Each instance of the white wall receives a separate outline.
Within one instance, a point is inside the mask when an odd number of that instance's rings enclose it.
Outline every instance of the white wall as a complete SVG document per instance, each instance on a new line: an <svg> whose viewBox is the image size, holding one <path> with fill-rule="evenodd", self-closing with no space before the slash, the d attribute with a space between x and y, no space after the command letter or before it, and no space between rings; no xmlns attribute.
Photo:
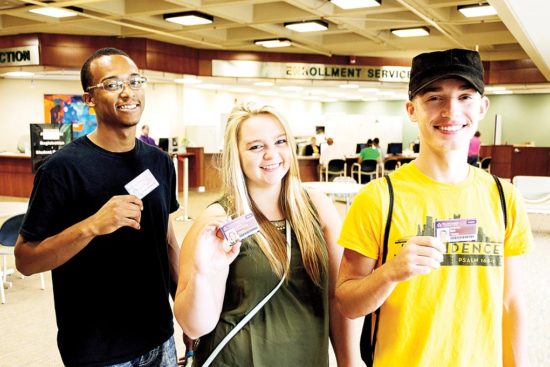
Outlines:
<svg viewBox="0 0 550 367"><path fill-rule="evenodd" d="M29 123L44 123L44 94L82 94L82 89L79 81L54 81L36 80L32 82L30 80L8 79L0 79L0 128L2 132L0 135L0 151L4 150L13 152L17 152L17 143L20 138L24 136L29 138Z"/></svg>
<svg viewBox="0 0 550 367"><path fill-rule="evenodd" d="M17 143L20 137L29 135L29 123L44 123L44 107L43 98L44 94L82 94L82 89L79 81L61 81L39 80L34 81L17 79L0 79L0 127L3 132L0 136L0 150L17 152ZM150 83L146 90L146 96L145 109L137 132L139 136L141 124L149 124L152 137L158 140L159 137L182 136L184 131L182 115L183 115L182 92L182 86L174 84L156 84Z"/></svg>
<svg viewBox="0 0 550 367"><path fill-rule="evenodd" d="M229 113L235 104L251 100L271 105L277 109L287 119L293 134L298 135L312 135L316 133L314 127L319 121L323 121L321 104L317 102L308 102L295 99L259 96L248 94L236 94L227 92L204 90L196 88L185 88L183 94L183 121L186 128L186 134L193 146L204 146L207 153L219 152L222 147L222 143L226 120Z"/></svg>

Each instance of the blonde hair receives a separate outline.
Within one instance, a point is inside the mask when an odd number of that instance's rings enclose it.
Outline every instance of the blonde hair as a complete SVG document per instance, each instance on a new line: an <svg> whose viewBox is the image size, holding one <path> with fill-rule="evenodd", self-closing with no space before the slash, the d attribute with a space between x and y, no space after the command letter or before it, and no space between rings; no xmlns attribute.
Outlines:
<svg viewBox="0 0 550 367"><path fill-rule="evenodd" d="M240 129L244 121L256 115L265 114L274 117L281 125L285 133L291 154L289 170L282 180L279 205L296 236L306 271L314 283L320 287L323 276L327 271L328 255L317 213L301 184L295 146L295 141L284 119L273 107L251 103L244 103L235 106L228 119L225 131L223 152L221 166L224 194L227 199L227 206L228 214L232 216L238 216L251 211L259 222L260 232L254 236L260 248L267 258L273 271L277 276L281 277L288 272L289 267L286 249L286 239L264 215L257 207L248 192L246 181L241 165L238 146Z"/></svg>

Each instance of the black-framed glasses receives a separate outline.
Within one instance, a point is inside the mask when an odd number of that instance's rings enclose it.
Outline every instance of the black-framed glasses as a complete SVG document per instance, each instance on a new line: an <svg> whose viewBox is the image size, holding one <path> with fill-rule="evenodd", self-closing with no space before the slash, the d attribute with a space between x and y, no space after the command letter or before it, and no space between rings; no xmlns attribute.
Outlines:
<svg viewBox="0 0 550 367"><path fill-rule="evenodd" d="M114 79L108 79L96 85L87 87L86 91L89 91L95 88L102 88L107 91L112 92L118 92L122 90L126 83L132 90L137 90L141 89L145 87L147 82L147 78L139 75L134 75L126 80Z"/></svg>

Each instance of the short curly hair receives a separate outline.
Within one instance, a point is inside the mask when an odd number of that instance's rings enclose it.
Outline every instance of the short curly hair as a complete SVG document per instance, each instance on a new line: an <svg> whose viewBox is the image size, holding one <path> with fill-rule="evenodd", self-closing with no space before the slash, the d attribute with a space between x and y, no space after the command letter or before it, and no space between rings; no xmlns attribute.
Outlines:
<svg viewBox="0 0 550 367"><path fill-rule="evenodd" d="M92 77L90 73L90 66L93 61L103 56L115 55L119 55L124 56L130 58L127 53L123 51L116 48L109 47L107 48L102 48L97 50L90 56L88 58L82 66L80 74L81 82L84 92L86 92L88 87L93 83Z"/></svg>

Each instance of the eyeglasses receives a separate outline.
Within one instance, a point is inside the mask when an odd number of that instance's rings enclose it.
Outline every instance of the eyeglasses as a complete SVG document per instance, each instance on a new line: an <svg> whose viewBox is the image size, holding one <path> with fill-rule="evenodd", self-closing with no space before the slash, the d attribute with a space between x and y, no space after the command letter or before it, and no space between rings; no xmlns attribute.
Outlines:
<svg viewBox="0 0 550 367"><path fill-rule="evenodd" d="M127 80L112 79L108 79L96 85L87 87L86 91L90 91L91 89L98 88L102 88L107 91L112 92L118 92L122 90L126 84L133 90L138 90L143 88L146 86L147 78L139 75L135 75L137 76L132 76Z"/></svg>

